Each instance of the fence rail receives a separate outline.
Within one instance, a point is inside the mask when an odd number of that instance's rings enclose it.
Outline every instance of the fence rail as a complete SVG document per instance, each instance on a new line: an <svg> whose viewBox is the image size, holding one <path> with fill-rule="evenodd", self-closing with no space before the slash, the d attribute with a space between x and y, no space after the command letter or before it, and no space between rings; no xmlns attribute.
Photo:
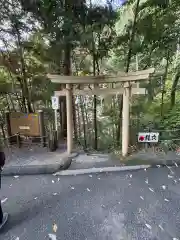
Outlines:
<svg viewBox="0 0 180 240"><path fill-rule="evenodd" d="M42 147L47 147L50 151L54 151L56 150L58 146L57 138L57 134L54 130L53 132L47 135L43 136L27 136L21 135L18 133L4 138L0 138L0 144L5 148L10 148L14 146L19 147L17 148L37 146Z"/></svg>

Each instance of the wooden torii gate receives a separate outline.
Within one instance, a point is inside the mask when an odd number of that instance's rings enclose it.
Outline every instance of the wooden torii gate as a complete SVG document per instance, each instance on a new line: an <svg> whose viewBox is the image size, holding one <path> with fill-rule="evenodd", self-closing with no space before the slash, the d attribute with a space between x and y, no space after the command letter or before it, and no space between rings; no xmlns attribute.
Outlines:
<svg viewBox="0 0 180 240"><path fill-rule="evenodd" d="M67 87L60 91L55 91L55 96L66 96L67 120L67 152L71 153L73 149L73 126L72 115L73 117L72 110L72 95L90 95L88 96L97 95L104 95L123 94L123 101L122 124L122 154L124 157L128 154L129 136L129 103L130 99L129 99L132 94L145 94L145 88L139 88L138 82L144 80L148 80L150 74L154 73L154 68L146 70L126 73L120 73L115 76L100 75L98 76L64 76L52 74L48 74L48 78L54 83L63 84ZM75 89L73 85L89 85L87 84L94 85L94 87L92 90L87 88L79 89ZM115 88L99 88L98 84L107 84L110 83L114 83L116 84ZM119 86L120 83L123 84L123 88Z"/></svg>

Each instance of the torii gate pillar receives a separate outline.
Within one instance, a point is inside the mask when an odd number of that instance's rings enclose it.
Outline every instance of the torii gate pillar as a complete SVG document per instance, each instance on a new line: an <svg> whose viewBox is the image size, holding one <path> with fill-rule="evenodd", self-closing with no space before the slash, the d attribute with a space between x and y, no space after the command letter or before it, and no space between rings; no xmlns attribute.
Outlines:
<svg viewBox="0 0 180 240"><path fill-rule="evenodd" d="M129 111L129 107L130 87L126 85L124 87L123 97L123 101L122 118L122 155L123 157L127 156L128 152L129 138L129 118L130 116Z"/></svg>
<svg viewBox="0 0 180 240"><path fill-rule="evenodd" d="M73 116L72 107L72 91L71 86L70 84L66 84L66 90L67 88L66 95L66 99L67 115L67 153L70 154L72 153L73 147L73 129L72 114Z"/></svg>

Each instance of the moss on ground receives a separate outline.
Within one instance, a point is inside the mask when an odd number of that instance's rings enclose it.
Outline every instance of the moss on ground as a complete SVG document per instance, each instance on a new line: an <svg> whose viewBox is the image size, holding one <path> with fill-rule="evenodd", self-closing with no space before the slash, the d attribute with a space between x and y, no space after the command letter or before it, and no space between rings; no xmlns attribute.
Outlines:
<svg viewBox="0 0 180 240"><path fill-rule="evenodd" d="M152 161L145 160L141 159L126 159L119 161L126 166L130 166L141 165L151 165L152 163Z"/></svg>

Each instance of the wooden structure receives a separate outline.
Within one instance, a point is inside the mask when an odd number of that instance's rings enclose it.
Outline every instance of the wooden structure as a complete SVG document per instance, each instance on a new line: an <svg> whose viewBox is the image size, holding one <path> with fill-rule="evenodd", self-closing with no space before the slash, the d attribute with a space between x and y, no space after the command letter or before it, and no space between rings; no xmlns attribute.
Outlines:
<svg viewBox="0 0 180 240"><path fill-rule="evenodd" d="M139 81L148 80L150 74L154 73L154 68L146 70L126 73L120 73L115 76L108 76L104 75L96 76L70 76L52 75L48 74L48 76L53 83L62 84L66 84L66 88L60 91L55 91L55 96L66 96L67 116L67 152L71 153L73 149L73 138L72 107L72 95L102 95L123 94L123 102L122 125L122 155L126 156L128 152L129 138L129 106L130 96L133 94L145 94L145 89L139 87ZM115 83L115 88L102 88L98 86L102 85L107 85L110 83ZM92 85L95 87L92 89L88 89L87 85ZM74 87L78 85L82 85L81 90Z"/></svg>
<svg viewBox="0 0 180 240"><path fill-rule="evenodd" d="M11 134L13 135L18 133L25 136L36 136L36 137L40 136L40 129L39 118L38 114L34 113L36 114L32 113L28 114L20 112L14 112L10 113L10 118Z"/></svg>
<svg viewBox="0 0 180 240"><path fill-rule="evenodd" d="M6 112L6 119L7 127L8 137L11 138L15 135L19 134L19 135L27 137L38 137L41 139L43 147L45 146L45 133L44 118L43 111L41 110L37 113L31 113L13 112Z"/></svg>

